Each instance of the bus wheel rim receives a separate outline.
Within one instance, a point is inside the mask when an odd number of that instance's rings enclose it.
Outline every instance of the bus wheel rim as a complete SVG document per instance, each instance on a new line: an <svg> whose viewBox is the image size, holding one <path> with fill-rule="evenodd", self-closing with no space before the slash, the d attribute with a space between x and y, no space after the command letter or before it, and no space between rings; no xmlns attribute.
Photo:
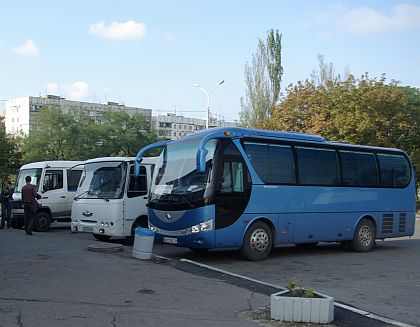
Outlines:
<svg viewBox="0 0 420 327"><path fill-rule="evenodd" d="M371 229L367 226L363 226L360 230L359 232L360 242L363 246L369 246L372 240L372 234Z"/></svg>
<svg viewBox="0 0 420 327"><path fill-rule="evenodd" d="M250 239L250 243L251 249L255 252L261 253L267 250L267 249L269 245L269 239L268 235L266 231L262 229L256 229L252 234Z"/></svg>

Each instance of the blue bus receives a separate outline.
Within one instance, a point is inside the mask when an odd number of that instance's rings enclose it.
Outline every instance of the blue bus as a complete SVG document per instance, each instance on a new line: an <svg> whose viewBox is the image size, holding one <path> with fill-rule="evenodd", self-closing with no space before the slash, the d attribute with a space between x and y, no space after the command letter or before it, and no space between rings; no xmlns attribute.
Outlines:
<svg viewBox="0 0 420 327"><path fill-rule="evenodd" d="M243 256L250 260L261 260L266 258L274 246L289 244L313 246L320 242L340 242L345 247L358 252L371 251L376 239L382 239L413 235L415 224L415 177L412 165L408 157L403 151L396 149L354 145L327 141L322 137L310 134L237 128L215 128L194 133L176 141L164 141L152 144L140 150L136 158L137 168L144 153L153 148L163 148L155 168L148 204L149 227L156 231L156 240L197 250L224 248L238 248Z"/></svg>

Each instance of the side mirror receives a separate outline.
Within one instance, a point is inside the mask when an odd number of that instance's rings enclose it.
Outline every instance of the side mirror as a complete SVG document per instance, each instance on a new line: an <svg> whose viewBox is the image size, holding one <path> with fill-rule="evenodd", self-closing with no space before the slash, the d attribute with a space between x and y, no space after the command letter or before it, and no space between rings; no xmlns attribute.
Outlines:
<svg viewBox="0 0 420 327"><path fill-rule="evenodd" d="M204 173L206 169L206 156L208 152L208 150L200 147L197 153L197 170L202 173Z"/></svg>

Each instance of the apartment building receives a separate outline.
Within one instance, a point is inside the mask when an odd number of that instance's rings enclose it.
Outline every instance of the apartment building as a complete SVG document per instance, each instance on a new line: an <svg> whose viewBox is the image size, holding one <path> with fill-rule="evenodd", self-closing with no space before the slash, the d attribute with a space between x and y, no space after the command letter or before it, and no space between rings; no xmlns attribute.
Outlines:
<svg viewBox="0 0 420 327"><path fill-rule="evenodd" d="M206 128L206 120L202 119L185 117L181 115L177 115L172 113L166 113L164 114L160 114L152 117L152 128L156 130L160 138L161 137L167 139L175 140L192 133L196 131L202 130ZM210 118L210 128L215 127L223 127L234 126L237 125L233 122L228 122L224 120L214 118Z"/></svg>
<svg viewBox="0 0 420 327"><path fill-rule="evenodd" d="M5 106L5 119L6 133L15 134L20 133L26 135L34 128L34 118L39 111L45 107L51 106L60 108L65 114L71 110L81 110L91 117L96 122L104 112L109 110L114 111L123 111L131 115L138 113L142 114L144 117L147 125L150 129L152 120L152 111L153 110L135 107L128 107L124 105L113 102L108 102L104 104L75 101L68 100L62 97L53 95L48 95L44 96L36 97L29 96L6 101Z"/></svg>

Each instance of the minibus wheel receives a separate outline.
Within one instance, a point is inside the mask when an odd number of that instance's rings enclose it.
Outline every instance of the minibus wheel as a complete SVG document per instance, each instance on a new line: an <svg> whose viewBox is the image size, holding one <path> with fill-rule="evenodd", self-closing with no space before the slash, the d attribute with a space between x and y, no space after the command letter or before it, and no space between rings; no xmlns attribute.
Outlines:
<svg viewBox="0 0 420 327"><path fill-rule="evenodd" d="M35 216L35 227L34 229L39 232L44 232L49 230L50 228L51 223L51 219L50 215L46 212L42 211L39 211Z"/></svg>
<svg viewBox="0 0 420 327"><path fill-rule="evenodd" d="M245 234L242 247L240 250L241 255L247 259L252 261L256 261L265 259L269 254L271 250L273 241L272 232L271 228L265 223L261 221L257 221L250 226Z"/></svg>
<svg viewBox="0 0 420 327"><path fill-rule="evenodd" d="M370 251L373 247L375 243L376 234L375 227L371 220L364 218L358 224L356 228L353 240L349 243L352 250L356 252L366 252Z"/></svg>

